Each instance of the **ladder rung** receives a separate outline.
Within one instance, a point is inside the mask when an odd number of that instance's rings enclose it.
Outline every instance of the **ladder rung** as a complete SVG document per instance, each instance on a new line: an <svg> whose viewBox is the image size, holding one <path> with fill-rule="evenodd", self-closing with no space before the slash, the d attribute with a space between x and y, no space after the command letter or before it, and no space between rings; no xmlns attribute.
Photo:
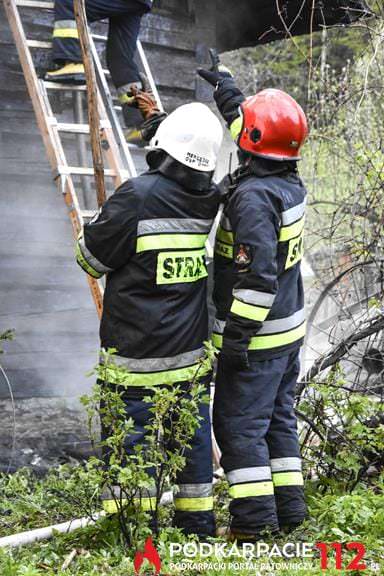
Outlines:
<svg viewBox="0 0 384 576"><path fill-rule="evenodd" d="M29 48L36 48L51 49L52 47L52 42L44 41L40 41L31 39L27 39L26 43Z"/></svg>
<svg viewBox="0 0 384 576"><path fill-rule="evenodd" d="M46 88L51 90L68 91L86 91L86 85L70 84L62 84L54 82L46 81L44 79L44 84Z"/></svg>
<svg viewBox="0 0 384 576"><path fill-rule="evenodd" d="M80 212L83 219L91 219L96 215L97 211L93 210L81 210Z"/></svg>
<svg viewBox="0 0 384 576"><path fill-rule="evenodd" d="M89 124L69 123L63 123L57 122L56 118L51 118L53 119L49 119L49 125L57 127L58 131L62 132L78 134L90 134ZM105 121L100 121L100 129L111 128L110 122Z"/></svg>
<svg viewBox="0 0 384 576"><path fill-rule="evenodd" d="M53 10L54 8L54 2L43 1L33 0L16 0L16 5L21 7L34 8L46 9Z"/></svg>
<svg viewBox="0 0 384 576"><path fill-rule="evenodd" d="M92 34L92 36L93 40L103 42L107 42L108 38L107 36L95 34Z"/></svg>
<svg viewBox="0 0 384 576"><path fill-rule="evenodd" d="M57 176L66 175L93 176L95 172L93 168L84 167L64 166L57 166ZM117 177L117 174L115 170L108 169L104 169L104 177ZM128 172L126 171L120 170L118 174L122 177L128 177Z"/></svg>

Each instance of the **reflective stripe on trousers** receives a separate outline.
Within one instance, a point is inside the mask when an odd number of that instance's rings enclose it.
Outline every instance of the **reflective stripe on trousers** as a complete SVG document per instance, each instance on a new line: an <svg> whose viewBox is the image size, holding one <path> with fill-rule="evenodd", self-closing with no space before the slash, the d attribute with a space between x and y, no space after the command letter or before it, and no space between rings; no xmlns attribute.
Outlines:
<svg viewBox="0 0 384 576"><path fill-rule="evenodd" d="M176 486L174 497L175 509L180 511L189 512L196 512L213 510L213 500L212 483L204 483L202 484L180 484Z"/></svg>
<svg viewBox="0 0 384 576"><path fill-rule="evenodd" d="M243 468L232 470L226 474L230 487L229 493L232 498L243 498L270 495L274 493L271 474L271 470L269 466L263 466L259 467Z"/></svg>

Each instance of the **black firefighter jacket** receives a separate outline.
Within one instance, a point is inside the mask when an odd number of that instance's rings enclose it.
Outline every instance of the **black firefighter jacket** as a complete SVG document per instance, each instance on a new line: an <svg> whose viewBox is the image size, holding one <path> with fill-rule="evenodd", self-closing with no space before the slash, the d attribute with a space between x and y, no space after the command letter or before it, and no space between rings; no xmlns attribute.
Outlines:
<svg viewBox="0 0 384 576"><path fill-rule="evenodd" d="M181 177L178 182L172 178L172 169L167 171L153 170L126 182L109 198L96 218L84 227L84 232L77 245L77 261L84 270L94 277L107 276L100 332L103 349L116 348L117 354L113 360L131 371L125 384L135 386L166 384L190 380L194 375L204 354L204 342L208 337L208 319L206 300L207 269L205 251L205 243L219 206L219 191L214 185L200 192L187 188ZM109 374L109 381L113 380L113 374Z"/></svg>
<svg viewBox="0 0 384 576"><path fill-rule="evenodd" d="M237 181L228 197L216 236L215 253L215 278L214 301L217 311L213 337L214 344L219 348L229 339L232 350L248 350L250 359L260 360L272 358L287 354L301 345L305 332L304 297L300 264L303 254L303 242L306 196L306 191L292 163L279 163L253 158L251 168L237 174Z"/></svg>

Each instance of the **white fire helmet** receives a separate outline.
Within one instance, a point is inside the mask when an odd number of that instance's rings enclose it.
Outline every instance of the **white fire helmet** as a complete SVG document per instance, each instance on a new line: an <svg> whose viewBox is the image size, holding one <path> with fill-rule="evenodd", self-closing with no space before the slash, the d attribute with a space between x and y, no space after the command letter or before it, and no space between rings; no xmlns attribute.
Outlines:
<svg viewBox="0 0 384 576"><path fill-rule="evenodd" d="M223 130L219 120L215 115L206 105L199 103L190 103L179 107L162 122L151 142L151 147L163 150L179 162L193 169L204 172L215 171L217 159L223 136Z"/></svg>

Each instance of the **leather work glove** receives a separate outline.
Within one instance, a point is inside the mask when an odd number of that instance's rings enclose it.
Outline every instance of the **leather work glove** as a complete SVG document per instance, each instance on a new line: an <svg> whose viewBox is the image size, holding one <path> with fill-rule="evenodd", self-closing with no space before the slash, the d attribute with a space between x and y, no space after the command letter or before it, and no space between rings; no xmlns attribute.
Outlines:
<svg viewBox="0 0 384 576"><path fill-rule="evenodd" d="M143 117L144 121L156 114L160 113L157 103L152 93L144 90L140 90L136 87L132 87L133 100L128 104L139 109Z"/></svg>
<svg viewBox="0 0 384 576"><path fill-rule="evenodd" d="M219 64L214 66L207 70L207 69L200 68L196 71L200 76L215 88L217 88L220 81L226 78L233 78L233 74L231 72L225 65Z"/></svg>

